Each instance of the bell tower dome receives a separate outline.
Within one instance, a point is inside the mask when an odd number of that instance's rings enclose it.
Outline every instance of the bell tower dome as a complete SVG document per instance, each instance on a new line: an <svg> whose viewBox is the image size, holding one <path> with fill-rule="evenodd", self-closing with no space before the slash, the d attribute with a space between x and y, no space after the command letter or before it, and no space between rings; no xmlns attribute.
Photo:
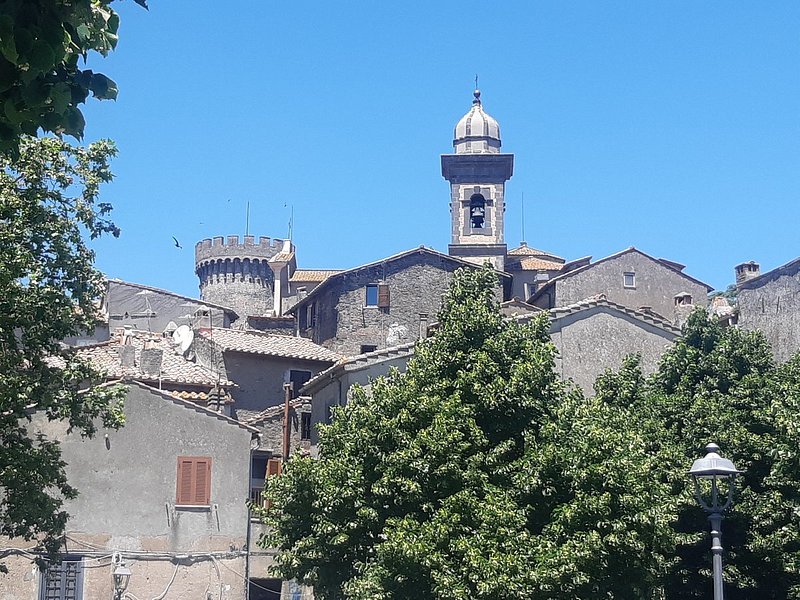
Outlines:
<svg viewBox="0 0 800 600"><path fill-rule="evenodd" d="M507 247L504 240L505 183L513 174L513 154L500 153L501 144L500 129L497 121L483 110L480 90L475 89L471 108L456 124L453 143L455 153L441 155L442 176L450 182L451 192L451 241L448 254L480 265L489 260L496 269L503 270Z"/></svg>

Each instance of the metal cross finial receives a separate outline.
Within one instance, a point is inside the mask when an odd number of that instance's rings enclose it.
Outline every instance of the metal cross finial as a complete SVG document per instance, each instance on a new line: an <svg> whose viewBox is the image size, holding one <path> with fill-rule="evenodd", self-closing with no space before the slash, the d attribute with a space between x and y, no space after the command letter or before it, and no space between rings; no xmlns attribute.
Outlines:
<svg viewBox="0 0 800 600"><path fill-rule="evenodd" d="M477 91L478 87L478 76L476 73L475 78L475 88Z"/></svg>

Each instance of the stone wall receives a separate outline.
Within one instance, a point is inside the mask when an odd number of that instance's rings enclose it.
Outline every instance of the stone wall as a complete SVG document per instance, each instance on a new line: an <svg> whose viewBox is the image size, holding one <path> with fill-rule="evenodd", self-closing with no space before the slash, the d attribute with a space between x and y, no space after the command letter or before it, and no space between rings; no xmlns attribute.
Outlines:
<svg viewBox="0 0 800 600"><path fill-rule="evenodd" d="M565 306L598 294L604 294L608 300L635 309L648 306L656 313L670 320L674 319L675 304L674 295L685 291L691 294L694 306L707 306L707 289L672 269L638 252L632 251L595 264L581 271L557 280L555 284L555 307ZM623 283L624 273L635 273L635 287L625 287Z"/></svg>
<svg viewBox="0 0 800 600"><path fill-rule="evenodd" d="M434 255L416 252L398 259L381 263L334 277L314 297L316 320L315 327L300 332L315 342L344 355L356 355L362 353L362 346L369 345L381 349L413 341L419 337L421 314L427 315L428 324L434 322L455 270L461 266L458 262ZM366 306L366 285L377 283L387 284L390 295L390 308ZM502 289L498 285L498 300L502 300Z"/></svg>
<svg viewBox="0 0 800 600"><path fill-rule="evenodd" d="M743 287L738 291L739 326L745 329L762 331L771 345L775 359L782 363L800 350L800 272L789 272L764 280L758 287L750 288Z"/></svg>
<svg viewBox="0 0 800 600"><path fill-rule="evenodd" d="M197 242L195 249L195 270L200 282L201 295L204 300L231 307L238 312L241 318L251 315L267 315L272 313L274 276L267 261L281 251L283 240L260 237L257 244L254 236L244 236L243 240L236 235L225 238L221 236Z"/></svg>

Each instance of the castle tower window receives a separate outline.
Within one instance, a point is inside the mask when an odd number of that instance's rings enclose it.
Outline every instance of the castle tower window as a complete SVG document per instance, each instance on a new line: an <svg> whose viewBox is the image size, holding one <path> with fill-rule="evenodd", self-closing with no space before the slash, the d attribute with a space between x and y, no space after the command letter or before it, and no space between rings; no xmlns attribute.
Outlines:
<svg viewBox="0 0 800 600"><path fill-rule="evenodd" d="M475 193L470 198L470 221L472 229L483 229L484 227L486 208L485 209L486 203L484 196L478 193Z"/></svg>

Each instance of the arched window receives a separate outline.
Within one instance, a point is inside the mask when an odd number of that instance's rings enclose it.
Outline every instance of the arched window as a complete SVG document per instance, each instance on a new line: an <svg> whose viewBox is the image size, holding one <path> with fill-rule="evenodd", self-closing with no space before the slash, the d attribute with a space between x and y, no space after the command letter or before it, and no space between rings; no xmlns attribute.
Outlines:
<svg viewBox="0 0 800 600"><path fill-rule="evenodd" d="M486 210L485 207L486 202L484 196L478 193L475 193L470 198L470 221L472 229L480 229L484 228L485 220L485 214Z"/></svg>

